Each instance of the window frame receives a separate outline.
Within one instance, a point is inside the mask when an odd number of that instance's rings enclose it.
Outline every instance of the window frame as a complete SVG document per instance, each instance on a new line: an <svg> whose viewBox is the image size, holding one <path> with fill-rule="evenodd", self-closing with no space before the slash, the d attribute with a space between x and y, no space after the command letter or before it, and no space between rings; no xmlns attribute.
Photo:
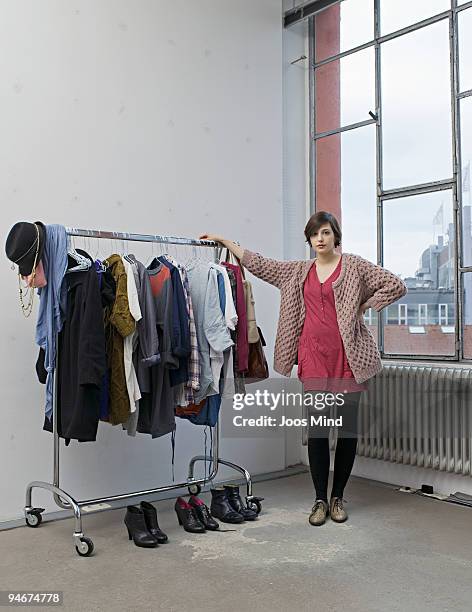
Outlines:
<svg viewBox="0 0 472 612"><path fill-rule="evenodd" d="M312 68L309 72L310 114L309 112L311 136L309 153L310 181L310 214L317 211L316 194L316 140L346 131L360 128L366 125L375 124L376 128L377 204L377 264L383 266L383 205L386 200L408 197L437 191L448 190L452 191L453 207L454 249L453 255L454 275L454 317L453 324L455 329L454 354L435 357L430 355L413 354L409 355L389 353L384 350L384 328L386 324L385 315L382 311L377 318L377 335L381 358L438 361L459 361L472 364L472 358L464 358L464 316L461 297L462 280L465 273L472 272L472 266L464 266L462 237L463 233L462 220L463 211L460 113L460 102L463 98L472 96L472 90L460 91L459 82L459 39L458 16L464 10L472 10L472 0L461 5L457 5L457 0L451 0L450 9L396 31L381 36L380 27L380 8L381 0L374 0L374 39L363 44L319 61L315 63L315 16L309 16L309 64ZM383 188L382 135L381 48L384 42L406 35L443 20L447 20L449 25L449 49L452 140L451 144L453 175L436 181L400 187L387 190ZM315 71L321 66L365 49L375 47L375 110L372 119L344 126L325 133L315 133ZM337 2L331 2L327 9ZM440 318L438 310L438 323Z"/></svg>

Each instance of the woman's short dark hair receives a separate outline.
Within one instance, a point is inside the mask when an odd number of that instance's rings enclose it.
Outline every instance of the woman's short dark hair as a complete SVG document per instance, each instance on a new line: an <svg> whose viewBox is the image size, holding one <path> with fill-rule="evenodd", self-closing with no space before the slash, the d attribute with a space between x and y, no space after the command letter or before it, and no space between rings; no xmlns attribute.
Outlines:
<svg viewBox="0 0 472 612"><path fill-rule="evenodd" d="M342 235L341 230L338 222L335 216L328 212L324 211L319 211L311 216L306 225L304 232L308 245L311 246L310 238L319 230L322 225L329 223L334 234L335 240L335 247L340 246Z"/></svg>

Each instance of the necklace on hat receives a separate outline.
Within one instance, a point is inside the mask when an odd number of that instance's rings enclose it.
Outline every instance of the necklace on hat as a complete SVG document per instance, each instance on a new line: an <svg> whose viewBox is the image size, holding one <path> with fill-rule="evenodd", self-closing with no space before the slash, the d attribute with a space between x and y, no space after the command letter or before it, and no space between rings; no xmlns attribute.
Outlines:
<svg viewBox="0 0 472 612"><path fill-rule="evenodd" d="M38 226L34 223L37 232L36 245L36 249L31 276L31 282L25 286L22 286L21 274L18 271L19 293L19 300L23 315L27 318L30 316L33 309L34 299L34 282L36 274L37 258L38 259L40 239ZM32 246L27 252L29 252L34 245L34 242ZM25 256L23 255L20 259L21 259ZM25 303L27 298L27 303Z"/></svg>

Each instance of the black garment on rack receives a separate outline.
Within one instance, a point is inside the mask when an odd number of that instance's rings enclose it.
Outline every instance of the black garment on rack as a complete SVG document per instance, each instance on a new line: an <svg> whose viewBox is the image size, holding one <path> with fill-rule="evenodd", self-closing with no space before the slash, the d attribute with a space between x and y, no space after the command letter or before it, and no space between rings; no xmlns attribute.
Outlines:
<svg viewBox="0 0 472 612"><path fill-rule="evenodd" d="M168 268L171 274L171 279L173 291L173 318L172 341L172 353L179 358L179 369L170 369L170 382L172 387L187 382L189 378L189 373L188 362L191 351L189 319L183 286L178 268L171 263L163 256L156 258Z"/></svg>
<svg viewBox="0 0 472 612"><path fill-rule="evenodd" d="M95 441L100 413L100 395L102 379L106 368L105 341L101 296L97 274L93 261L91 267L86 271L73 272L66 275L64 280L67 284L68 296L66 317L63 328L58 338L57 383L57 402L58 432L61 437L68 439L76 439L80 441ZM45 419L44 429L52 432L52 421Z"/></svg>

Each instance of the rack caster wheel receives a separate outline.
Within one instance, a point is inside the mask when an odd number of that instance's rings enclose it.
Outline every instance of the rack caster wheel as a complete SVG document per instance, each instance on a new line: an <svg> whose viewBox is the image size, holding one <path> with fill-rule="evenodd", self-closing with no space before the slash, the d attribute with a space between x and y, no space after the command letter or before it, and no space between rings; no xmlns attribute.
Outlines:
<svg viewBox="0 0 472 612"><path fill-rule="evenodd" d="M45 510L42 508L34 508L26 513L25 517L26 525L32 528L36 528L39 527L42 521L42 515L41 513Z"/></svg>
<svg viewBox="0 0 472 612"><path fill-rule="evenodd" d="M260 499L256 497L248 501L247 502L247 507L252 510L256 512L258 514L260 514L262 510L262 505Z"/></svg>
<svg viewBox="0 0 472 612"><path fill-rule="evenodd" d="M93 552L94 548L93 542L90 538L86 537L80 537L80 544L76 544L76 550L79 556L86 557L91 556Z"/></svg>
<svg viewBox="0 0 472 612"><path fill-rule="evenodd" d="M201 492L201 486L197 484L192 484L188 486L188 488L189 494L194 495L199 495Z"/></svg>

